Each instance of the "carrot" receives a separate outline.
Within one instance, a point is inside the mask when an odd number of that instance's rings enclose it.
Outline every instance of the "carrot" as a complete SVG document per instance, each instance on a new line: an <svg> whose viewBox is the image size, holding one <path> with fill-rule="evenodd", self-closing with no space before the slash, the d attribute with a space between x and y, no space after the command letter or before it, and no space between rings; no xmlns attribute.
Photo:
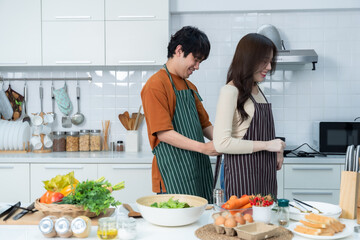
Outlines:
<svg viewBox="0 0 360 240"><path fill-rule="evenodd" d="M241 207L243 208L241 209L245 209L253 207L252 206L250 202L245 205Z"/></svg>
<svg viewBox="0 0 360 240"><path fill-rule="evenodd" d="M245 195L247 196L240 197L242 198L237 198L229 199L229 201L227 201L226 208L227 209L240 209L244 207L242 206L244 206L250 202L249 196Z"/></svg>

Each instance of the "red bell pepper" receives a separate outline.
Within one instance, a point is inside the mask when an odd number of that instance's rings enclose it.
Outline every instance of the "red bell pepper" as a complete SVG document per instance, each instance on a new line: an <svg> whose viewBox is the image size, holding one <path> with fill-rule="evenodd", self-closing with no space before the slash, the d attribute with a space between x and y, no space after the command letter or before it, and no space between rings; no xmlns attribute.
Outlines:
<svg viewBox="0 0 360 240"><path fill-rule="evenodd" d="M65 196L59 192L53 192L48 190L40 199L40 203L44 203L49 204L55 202L61 202L63 197Z"/></svg>

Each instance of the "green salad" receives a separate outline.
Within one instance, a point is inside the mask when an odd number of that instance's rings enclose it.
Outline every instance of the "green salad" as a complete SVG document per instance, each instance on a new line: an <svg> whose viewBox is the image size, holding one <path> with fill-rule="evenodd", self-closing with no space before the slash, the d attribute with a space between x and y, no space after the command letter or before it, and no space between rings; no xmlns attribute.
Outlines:
<svg viewBox="0 0 360 240"><path fill-rule="evenodd" d="M160 208L169 208L173 209L178 208L189 208L191 207L188 203L184 202L179 202L179 200L173 200L173 197L172 197L166 202L162 202L158 203L156 202L152 204L151 203L151 207Z"/></svg>

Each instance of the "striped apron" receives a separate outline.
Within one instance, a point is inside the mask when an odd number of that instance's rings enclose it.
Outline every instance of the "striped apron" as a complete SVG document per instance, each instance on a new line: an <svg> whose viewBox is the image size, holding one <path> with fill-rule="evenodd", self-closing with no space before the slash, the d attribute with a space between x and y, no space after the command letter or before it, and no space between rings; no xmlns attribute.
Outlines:
<svg viewBox="0 0 360 240"><path fill-rule="evenodd" d="M160 173L164 183L167 193L174 194L184 194L200 196L207 199L209 203L213 202L211 194L212 188L213 175L209 156L196 152L186 150L175 147L164 142L161 142L152 150L156 157ZM197 94L198 98L202 101L199 94L191 89L189 87L185 80L188 89L178 91L175 86L166 66L164 65L166 71L173 87L176 98L175 112L172 121L173 126L175 131L195 141L204 142L204 137L196 106L194 94Z"/></svg>
<svg viewBox="0 0 360 240"><path fill-rule="evenodd" d="M245 194L249 195L254 194L272 194L276 200L277 194L277 182L276 175L277 157L276 152L260 151L250 154L224 154L224 177L225 195L228 200L233 194L239 197ZM244 140L261 141L267 141L275 139L275 130L271 107L271 103L257 103L251 95L250 98L254 104L255 110L253 118L247 131L243 138ZM218 157L215 172L215 178L214 185L216 182L221 162L221 157ZM259 88L262 95L263 94Z"/></svg>

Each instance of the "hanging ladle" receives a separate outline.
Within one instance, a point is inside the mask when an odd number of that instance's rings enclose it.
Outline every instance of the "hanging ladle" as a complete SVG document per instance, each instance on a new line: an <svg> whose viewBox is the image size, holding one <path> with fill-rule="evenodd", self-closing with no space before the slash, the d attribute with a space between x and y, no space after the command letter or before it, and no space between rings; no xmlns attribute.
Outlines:
<svg viewBox="0 0 360 240"><path fill-rule="evenodd" d="M85 117L84 116L82 113L80 113L79 107L80 103L79 105L80 97L80 91L79 82L77 82L77 86L76 90L77 96L77 113L74 114L71 118L71 122L75 125L81 125L79 124L83 123Z"/></svg>

